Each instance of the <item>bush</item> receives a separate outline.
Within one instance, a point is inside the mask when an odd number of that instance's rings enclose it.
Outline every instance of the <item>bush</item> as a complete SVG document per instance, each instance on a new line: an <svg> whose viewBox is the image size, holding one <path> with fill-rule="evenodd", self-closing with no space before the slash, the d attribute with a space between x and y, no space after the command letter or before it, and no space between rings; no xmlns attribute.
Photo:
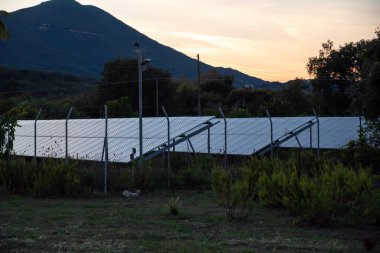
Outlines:
<svg viewBox="0 0 380 253"><path fill-rule="evenodd" d="M150 190L162 188L167 187L167 172L166 168L157 167L159 168L154 168L151 161L143 161L141 172L138 168L138 162L137 160L133 162L131 167L126 168L122 171L120 176L121 180L120 184L122 188L132 190L136 189L145 190Z"/></svg>
<svg viewBox="0 0 380 253"><path fill-rule="evenodd" d="M8 160L1 160L0 165L0 180L6 188L8 192L13 193L20 193L24 192L31 187L33 179L33 173L36 168L36 163L32 162L28 164L24 158L15 158Z"/></svg>
<svg viewBox="0 0 380 253"><path fill-rule="evenodd" d="M298 186L294 176L291 185L288 189L293 189L293 195L292 190L288 190L283 200L283 205L289 209L293 214L300 215L307 220L320 225L325 225L335 219L339 220L339 218L350 217L350 219L363 217L371 210L374 178L371 172L360 168L357 172L350 168L345 167L341 164L330 166L326 164L320 174L310 177L306 173L300 176Z"/></svg>
<svg viewBox="0 0 380 253"><path fill-rule="evenodd" d="M380 173L380 149L371 146L364 140L360 139L356 143L355 141L351 141L347 144L347 148L343 150L339 153L340 159L347 166L355 167L359 167L363 166L365 167L369 167L373 169L375 173Z"/></svg>
<svg viewBox="0 0 380 253"><path fill-rule="evenodd" d="M176 216L179 214L179 209L181 205L181 201L178 195L175 199L175 197L171 197L169 200L168 204L169 212L171 215Z"/></svg>
<svg viewBox="0 0 380 253"><path fill-rule="evenodd" d="M220 201L220 203L224 209L228 217L233 218L243 218L248 216L251 214L254 200L253 184L252 180L254 177L250 170L245 169L245 170L240 169L234 174L229 170L224 170L223 168L217 167L212 170L212 188L214 192L218 197Z"/></svg>
<svg viewBox="0 0 380 253"><path fill-rule="evenodd" d="M71 161L66 165L64 161L60 161L49 159L43 162L42 166L37 169L33 186L34 197L42 198L54 196L73 196L81 192L81 186L79 173L77 169L76 163Z"/></svg>
<svg viewBox="0 0 380 253"><path fill-rule="evenodd" d="M205 185L210 186L211 182L211 171L213 167L215 167L216 162L215 161L212 157L208 156L201 156L192 163L186 166L181 170L179 171L179 175L181 178L181 183L184 185L192 187L197 186L201 186Z"/></svg>
<svg viewBox="0 0 380 253"><path fill-rule="evenodd" d="M291 159L287 161L282 161L277 159L271 160L267 159L263 159L259 160L257 158L251 159L248 165L255 173L255 186L254 190L260 200L266 205L272 207L282 207L284 199L289 193L295 196L299 195L297 184L299 184L298 174L299 174L298 170L296 166L295 160Z"/></svg>

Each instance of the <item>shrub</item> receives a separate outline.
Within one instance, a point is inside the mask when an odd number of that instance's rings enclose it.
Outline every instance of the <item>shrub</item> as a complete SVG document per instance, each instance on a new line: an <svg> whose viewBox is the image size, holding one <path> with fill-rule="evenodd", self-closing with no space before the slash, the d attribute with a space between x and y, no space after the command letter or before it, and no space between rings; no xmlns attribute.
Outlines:
<svg viewBox="0 0 380 253"><path fill-rule="evenodd" d="M123 170L120 175L121 179L121 186L127 189L131 190L135 189L146 190L150 190L162 188L167 187L167 172L166 168L159 168L161 167L153 168L151 161L145 161L143 162L141 171L139 170L138 165L138 161L134 161L131 167Z"/></svg>
<svg viewBox="0 0 380 253"><path fill-rule="evenodd" d="M34 196L42 198L46 197L55 196L73 196L81 192L81 186L79 173L77 169L76 163L71 161L66 165L64 161L60 161L49 159L43 162L42 166L37 169L34 182L33 187Z"/></svg>
<svg viewBox="0 0 380 253"><path fill-rule="evenodd" d="M359 169L357 172L350 168L344 167L342 164L332 165L325 164L323 169L313 177L310 176L305 173L300 176L298 186L294 175L291 179L286 195L283 200L283 205L290 210L293 214L300 215L306 219L320 225L325 225L334 219L338 219L344 217L348 217L352 218L365 216L371 208L372 202L372 195L374 179L372 173L367 170Z"/></svg>
<svg viewBox="0 0 380 253"><path fill-rule="evenodd" d="M171 197L168 202L169 213L174 216L177 216L179 214L179 210L181 205L181 201L178 195L175 199L175 197Z"/></svg>
<svg viewBox="0 0 380 253"><path fill-rule="evenodd" d="M271 168L269 169L260 171L259 176L257 180L257 191L259 199L264 202L265 205L273 207L282 207L285 198L290 194L294 195L295 197L299 197L299 193L297 185L299 183L297 167L293 160L285 161L281 161L276 159L272 161L266 160L265 162L265 166Z"/></svg>
<svg viewBox="0 0 380 253"><path fill-rule="evenodd" d="M206 156L201 156L192 163L186 166L185 166L183 170L179 172L181 179L181 183L187 186L199 186L206 185L210 186L211 182L211 171L214 166L215 168L215 161L212 157Z"/></svg>
<svg viewBox="0 0 380 253"><path fill-rule="evenodd" d="M25 192L29 187L30 189L33 179L33 172L36 168L36 162L29 163L28 164L24 158L15 158L8 160L1 160L0 167L0 180L2 183L10 193L18 193Z"/></svg>
<svg viewBox="0 0 380 253"><path fill-rule="evenodd" d="M220 203L224 209L228 217L233 218L243 218L248 216L251 214L253 205L254 198L254 194L252 190L252 186L253 184L252 180L254 177L251 172L251 170L237 170L234 175L230 170L225 170L219 167L217 167L212 170L212 188L214 192L218 197L220 201Z"/></svg>

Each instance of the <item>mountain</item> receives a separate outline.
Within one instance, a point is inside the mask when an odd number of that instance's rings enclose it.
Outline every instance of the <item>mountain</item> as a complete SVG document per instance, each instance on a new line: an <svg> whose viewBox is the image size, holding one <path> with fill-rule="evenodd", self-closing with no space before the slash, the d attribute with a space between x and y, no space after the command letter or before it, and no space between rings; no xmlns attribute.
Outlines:
<svg viewBox="0 0 380 253"><path fill-rule="evenodd" d="M136 54L133 50L132 45L135 41L139 42L146 57L151 59L153 65L170 71L174 77L186 77L192 79L196 77L196 60L189 57L184 54L153 40L117 19L108 13L96 7L83 5L73 0L51 0L32 7L19 10L12 13L5 21L12 37L6 42L0 41L0 65L10 68L32 69L67 73L84 76L88 76L100 78L105 63L120 57L136 58ZM246 85L251 85L257 88L278 88L281 83L265 81L228 68L217 68L220 73L233 75L235 79L235 86L240 87ZM201 72L206 72L214 67L201 62Z"/></svg>

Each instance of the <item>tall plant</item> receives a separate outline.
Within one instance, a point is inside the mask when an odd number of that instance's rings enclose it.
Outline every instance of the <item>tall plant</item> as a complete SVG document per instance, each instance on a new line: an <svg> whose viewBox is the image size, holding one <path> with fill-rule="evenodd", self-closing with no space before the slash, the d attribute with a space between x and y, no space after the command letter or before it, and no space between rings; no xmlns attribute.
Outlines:
<svg viewBox="0 0 380 253"><path fill-rule="evenodd" d="M2 114L0 118L0 156L6 156L10 154L13 149L13 143L15 136L15 129L17 125L17 118L21 117L26 114L26 105L27 104L23 103Z"/></svg>

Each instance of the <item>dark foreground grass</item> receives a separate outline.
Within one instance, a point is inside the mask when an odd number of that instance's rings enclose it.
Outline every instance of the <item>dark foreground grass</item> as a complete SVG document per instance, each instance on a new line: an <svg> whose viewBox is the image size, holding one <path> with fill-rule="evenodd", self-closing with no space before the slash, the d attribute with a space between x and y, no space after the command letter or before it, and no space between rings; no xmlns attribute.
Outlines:
<svg viewBox="0 0 380 253"><path fill-rule="evenodd" d="M179 193L182 203L179 216L171 216L167 205L169 197L174 195L166 192L157 192L143 195L137 198L126 199L118 196L106 197L96 197L85 199L65 199L43 200L22 196L0 196L0 252L365 252L361 239L371 234L378 237L379 231L374 228L319 228L307 226L294 225L294 218L289 216L286 211L270 209L257 205L251 218L247 220L228 220L211 192L186 191Z"/></svg>

